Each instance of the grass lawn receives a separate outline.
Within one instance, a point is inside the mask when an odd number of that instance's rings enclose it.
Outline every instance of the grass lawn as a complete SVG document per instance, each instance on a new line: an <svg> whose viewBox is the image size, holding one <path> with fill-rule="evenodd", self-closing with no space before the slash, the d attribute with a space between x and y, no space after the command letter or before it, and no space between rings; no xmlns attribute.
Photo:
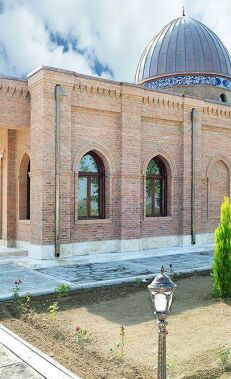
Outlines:
<svg viewBox="0 0 231 379"><path fill-rule="evenodd" d="M4 325L52 357L77 374L83 379L152 379L156 377L157 352L157 331L147 284L138 284L77 291L60 300L56 295L35 298L32 302L32 307L36 310L35 315L27 320L17 318L15 304L11 302L0 303L0 319ZM223 301L215 299L212 294L212 279L208 276L195 276L187 278L176 280L178 286L175 292L168 328L169 333L167 337L167 351L169 371L169 378L207 379L218 378L231 378L231 372L223 371L219 354L219 347L226 345L231 351L231 300ZM124 324L125 336L124 354L122 358L118 357L116 353L116 345L120 340L120 326ZM82 343L77 343L74 334L77 325L88 332L88 339ZM47 309L56 300L60 301L56 319L51 322Z"/></svg>

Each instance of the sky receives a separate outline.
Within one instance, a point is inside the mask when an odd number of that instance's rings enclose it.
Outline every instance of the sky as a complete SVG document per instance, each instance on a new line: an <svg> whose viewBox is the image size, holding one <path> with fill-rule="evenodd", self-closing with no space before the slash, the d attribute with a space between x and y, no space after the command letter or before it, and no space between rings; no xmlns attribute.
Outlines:
<svg viewBox="0 0 231 379"><path fill-rule="evenodd" d="M170 21L182 15L182 7L184 3L186 15L202 22L217 34L231 53L231 0L76 0L0 0L0 75L24 78L33 70L40 65L44 65L71 70L84 74L98 76L120 81L133 82L136 69L140 55L150 40Z"/></svg>

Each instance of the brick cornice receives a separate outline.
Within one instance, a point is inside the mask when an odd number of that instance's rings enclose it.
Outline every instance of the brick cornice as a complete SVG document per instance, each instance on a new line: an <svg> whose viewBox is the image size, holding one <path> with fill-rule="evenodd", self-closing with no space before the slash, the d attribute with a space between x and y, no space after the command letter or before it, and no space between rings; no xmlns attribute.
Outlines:
<svg viewBox="0 0 231 379"><path fill-rule="evenodd" d="M0 96L7 97L18 98L26 100L30 99L29 98L29 92L27 88L18 86L12 86L1 84L0 85Z"/></svg>
<svg viewBox="0 0 231 379"><path fill-rule="evenodd" d="M121 91L117 89L110 88L106 88L102 86L93 85L89 85L81 83L73 85L72 90L81 93L86 93L99 95L103 96L114 97L121 97Z"/></svg>
<svg viewBox="0 0 231 379"><path fill-rule="evenodd" d="M218 117L231 118L231 107L230 110L225 107L220 106L216 106L214 103L214 106L208 106L203 108L202 111L203 113L211 116Z"/></svg>
<svg viewBox="0 0 231 379"><path fill-rule="evenodd" d="M142 102L144 105L148 105L152 106L153 105L161 107L170 107L178 109L182 109L183 108L183 104L182 100L179 100L179 98L174 99L171 97L172 98L168 98L168 96L158 96L158 94L155 95L157 96L148 96L142 97Z"/></svg>

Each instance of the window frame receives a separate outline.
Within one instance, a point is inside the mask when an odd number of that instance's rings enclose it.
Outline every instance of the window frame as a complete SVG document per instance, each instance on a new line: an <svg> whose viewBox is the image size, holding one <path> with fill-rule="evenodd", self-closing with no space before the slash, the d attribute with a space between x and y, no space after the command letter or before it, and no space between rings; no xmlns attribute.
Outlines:
<svg viewBox="0 0 231 379"><path fill-rule="evenodd" d="M81 159L86 156L89 155L94 159L98 167L98 172L89 172L79 171L78 174L78 192L79 190L79 178L86 178L87 180L87 194L86 201L87 215L85 216L80 216L79 213L79 207L78 210L78 220L85 220L104 219L105 217L105 170L103 162L101 158L95 153L91 151L92 152L88 152L81 157ZM97 216L92 216L91 213L91 179L93 178L98 178L99 186L99 215ZM78 196L78 205L79 203L79 194Z"/></svg>
<svg viewBox="0 0 231 379"><path fill-rule="evenodd" d="M167 171L165 165L161 159L157 157L154 157L149 161L146 172L145 198L147 199L147 180L151 180L151 214L147 214L147 200L145 202L145 216L148 217L166 217L167 215ZM161 210L160 214L157 214L155 210L155 181L160 179L161 183ZM151 161L155 161L158 165L160 167L161 175L147 174L148 167Z"/></svg>

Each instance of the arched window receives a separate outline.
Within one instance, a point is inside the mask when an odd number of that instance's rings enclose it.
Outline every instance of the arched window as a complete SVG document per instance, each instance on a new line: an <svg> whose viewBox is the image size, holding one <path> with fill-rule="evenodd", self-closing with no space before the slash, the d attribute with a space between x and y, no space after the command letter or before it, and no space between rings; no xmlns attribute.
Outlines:
<svg viewBox="0 0 231 379"><path fill-rule="evenodd" d="M19 219L24 220L29 220L30 218L30 160L29 156L25 153L21 161L19 175Z"/></svg>
<svg viewBox="0 0 231 379"><path fill-rule="evenodd" d="M30 160L29 160L27 168L27 203L26 216L29 221L30 218L30 191L31 193L30 188Z"/></svg>
<svg viewBox="0 0 231 379"><path fill-rule="evenodd" d="M167 212L167 175L165 166L161 159L157 157L151 160L148 165L146 173L146 217L161 216L166 216Z"/></svg>
<svg viewBox="0 0 231 379"><path fill-rule="evenodd" d="M223 92L220 96L220 101L226 103L227 102L227 98L225 94Z"/></svg>
<svg viewBox="0 0 231 379"><path fill-rule="evenodd" d="M78 166L78 173L79 171L78 180L78 219L85 219L104 218L104 177L105 172L103 163L99 156L93 152L89 152L83 156Z"/></svg>

